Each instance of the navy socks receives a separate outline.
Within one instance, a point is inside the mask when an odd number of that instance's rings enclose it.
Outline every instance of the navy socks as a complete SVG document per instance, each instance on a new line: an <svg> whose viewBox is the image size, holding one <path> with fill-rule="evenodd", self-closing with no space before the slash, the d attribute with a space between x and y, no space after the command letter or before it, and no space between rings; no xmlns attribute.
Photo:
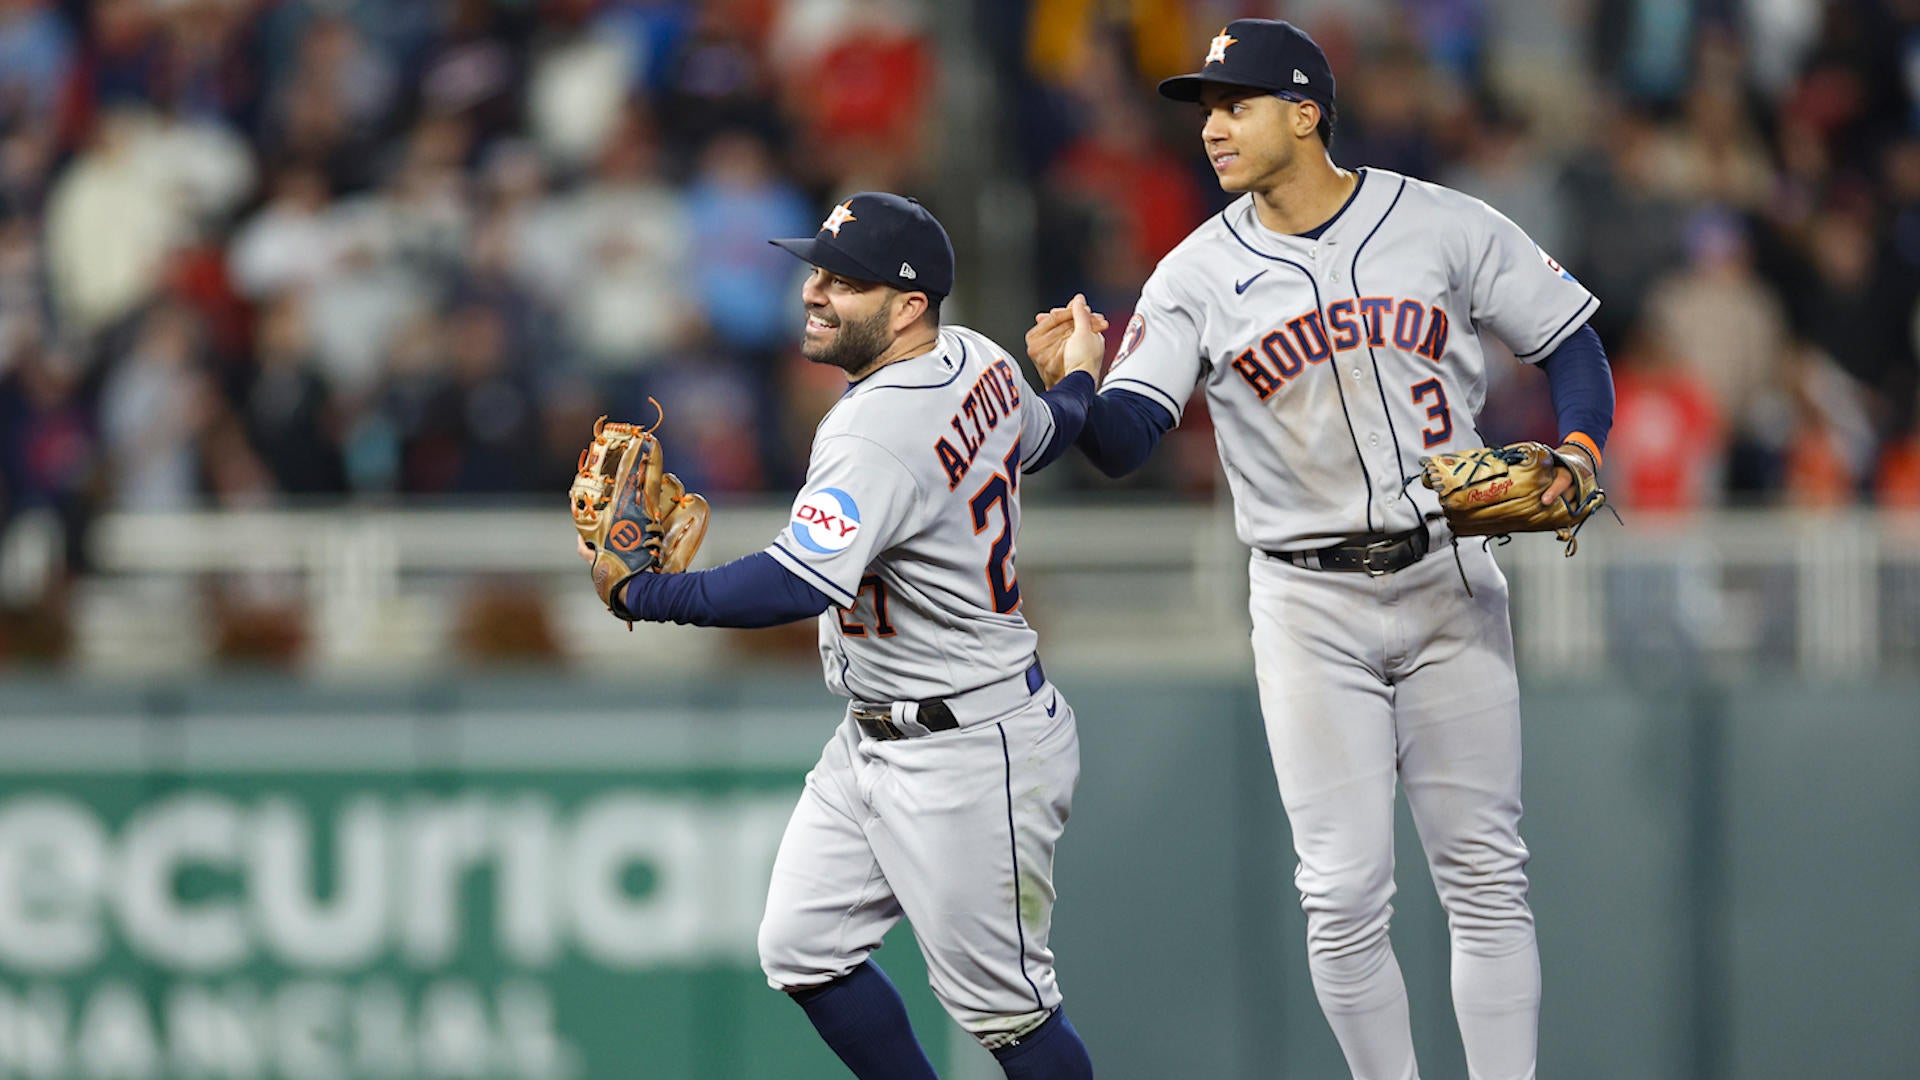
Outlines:
<svg viewBox="0 0 1920 1080"><path fill-rule="evenodd" d="M998 1050L994 1054L1008 1080L1093 1080L1093 1069L1087 1049L1063 1011L1057 1010L1045 1022L1015 1045Z"/></svg>
<svg viewBox="0 0 1920 1080"><path fill-rule="evenodd" d="M894 985L881 969L869 960L842 977L824 985L795 992L790 995L803 1009L822 1038L859 1080L937 1080L937 1074L914 1036L903 1001Z"/></svg>
<svg viewBox="0 0 1920 1080"><path fill-rule="evenodd" d="M790 995L802 1008L822 1038L859 1080L938 1080L935 1071L912 1032L904 1003L892 982L879 967L869 960L844 976L824 985L795 992ZM1087 1049L1063 1011L1058 1010L1017 1044L993 1052L1008 1080L1093 1080L1093 1069Z"/></svg>

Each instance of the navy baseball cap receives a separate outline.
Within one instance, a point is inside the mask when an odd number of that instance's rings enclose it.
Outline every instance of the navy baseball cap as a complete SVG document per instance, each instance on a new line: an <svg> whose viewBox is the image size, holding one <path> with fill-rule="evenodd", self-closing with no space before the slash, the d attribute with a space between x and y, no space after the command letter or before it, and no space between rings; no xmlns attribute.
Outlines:
<svg viewBox="0 0 1920 1080"><path fill-rule="evenodd" d="M849 278L882 283L904 291L919 291L942 299L951 291L954 275L954 252L946 230L924 206L912 198L884 192L861 192L835 205L813 238L772 240L768 241L814 265Z"/></svg>
<svg viewBox="0 0 1920 1080"><path fill-rule="evenodd" d="M1255 88L1273 93L1287 99L1315 101L1324 111L1334 103L1335 81L1324 52L1305 32L1285 21L1260 19L1235 19L1212 39L1201 72L1164 79L1157 88L1163 96L1177 101L1199 102L1203 85L1208 83Z"/></svg>

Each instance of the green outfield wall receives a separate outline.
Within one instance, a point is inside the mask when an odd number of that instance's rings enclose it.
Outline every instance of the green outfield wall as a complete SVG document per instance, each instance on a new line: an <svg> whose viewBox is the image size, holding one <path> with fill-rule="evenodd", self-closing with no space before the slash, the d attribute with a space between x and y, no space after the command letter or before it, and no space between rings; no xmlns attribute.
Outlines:
<svg viewBox="0 0 1920 1080"><path fill-rule="evenodd" d="M752 949L769 864L800 782L838 714L813 679L772 675L717 687L637 691L532 678L331 690L266 680L130 687L0 683L0 1079L713 1080L844 1076L796 1009L763 984ZM1727 685L1531 685L1526 696L1526 821L1546 982L1540 1075L1561 1079L1907 1077L1920 1057L1920 686ZM1127 682L1054 673L1081 713L1084 774L1058 864L1056 944L1067 1002L1106 1079L1343 1076L1308 982L1287 837L1250 685ZM1409 986L1424 1076L1465 1076L1448 1009L1445 923L1403 812L1394 936ZM881 953L949 1080L998 1075L932 1003L909 932L900 929Z"/></svg>

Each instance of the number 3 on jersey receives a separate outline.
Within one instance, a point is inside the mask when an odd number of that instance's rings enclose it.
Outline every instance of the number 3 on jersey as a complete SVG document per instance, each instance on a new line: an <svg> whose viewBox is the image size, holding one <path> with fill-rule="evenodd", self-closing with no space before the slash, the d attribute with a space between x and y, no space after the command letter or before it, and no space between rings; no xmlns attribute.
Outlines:
<svg viewBox="0 0 1920 1080"><path fill-rule="evenodd" d="M1020 457L1020 448L1018 439L1004 460L1005 473L994 473L969 502L975 534L985 531L996 503L1000 511L1001 530L991 546L985 571L992 593L994 611L998 613L1011 613L1019 607L1020 593L1013 561L1014 532L1012 520L1013 500L1017 497Z"/></svg>
<svg viewBox="0 0 1920 1080"><path fill-rule="evenodd" d="M1432 448L1443 444L1451 438L1453 429L1447 398L1443 387L1438 379L1429 379L1411 386L1413 402L1417 405L1430 396L1436 400L1427 408L1426 415L1437 422L1438 427L1426 427L1422 431L1425 447Z"/></svg>

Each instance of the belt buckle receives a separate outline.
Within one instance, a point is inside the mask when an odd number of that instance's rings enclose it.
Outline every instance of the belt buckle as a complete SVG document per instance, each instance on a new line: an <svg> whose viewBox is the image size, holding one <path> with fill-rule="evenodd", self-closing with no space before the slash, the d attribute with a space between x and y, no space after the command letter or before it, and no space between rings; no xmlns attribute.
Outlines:
<svg viewBox="0 0 1920 1080"><path fill-rule="evenodd" d="M1374 559L1376 554L1384 555L1404 541L1398 539L1385 539L1366 544L1361 565L1369 577L1382 577L1392 572L1394 568L1384 562L1376 567Z"/></svg>
<svg viewBox="0 0 1920 1080"><path fill-rule="evenodd" d="M856 704L851 708L851 713L856 722L868 736L883 741L895 741L905 739L907 735L891 720L891 708L879 709L863 707Z"/></svg>

